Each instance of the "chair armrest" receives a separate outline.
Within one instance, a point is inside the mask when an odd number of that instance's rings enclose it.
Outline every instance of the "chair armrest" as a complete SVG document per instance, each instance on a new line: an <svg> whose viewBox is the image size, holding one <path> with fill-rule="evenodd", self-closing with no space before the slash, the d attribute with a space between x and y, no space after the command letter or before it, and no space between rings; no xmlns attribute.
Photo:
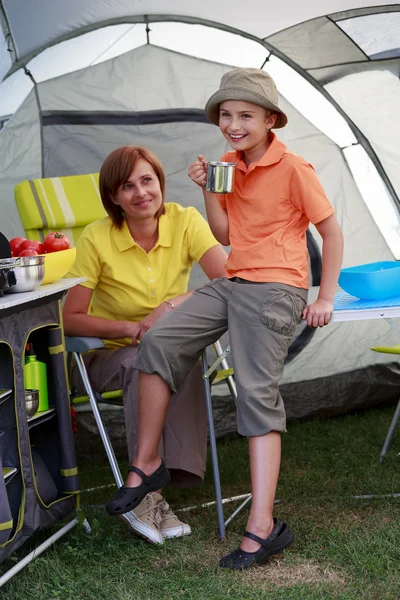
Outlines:
<svg viewBox="0 0 400 600"><path fill-rule="evenodd" d="M66 336L65 339L65 343L67 352L72 352L83 353L89 350L104 348L104 343L100 338L94 337L82 337L78 336L70 337Z"/></svg>

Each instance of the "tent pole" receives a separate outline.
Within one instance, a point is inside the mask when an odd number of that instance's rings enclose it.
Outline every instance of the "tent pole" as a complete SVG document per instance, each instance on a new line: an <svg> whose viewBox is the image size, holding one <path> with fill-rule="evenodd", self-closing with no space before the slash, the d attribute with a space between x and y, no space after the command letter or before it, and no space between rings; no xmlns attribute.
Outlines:
<svg viewBox="0 0 400 600"><path fill-rule="evenodd" d="M34 91L38 109L39 114L40 130L40 138L41 160L41 178L44 178L45 174L44 173L44 153L43 130L43 122L41 105L40 100L37 83L32 74L31 71L24 67L24 71L26 75L30 78L34 86Z"/></svg>

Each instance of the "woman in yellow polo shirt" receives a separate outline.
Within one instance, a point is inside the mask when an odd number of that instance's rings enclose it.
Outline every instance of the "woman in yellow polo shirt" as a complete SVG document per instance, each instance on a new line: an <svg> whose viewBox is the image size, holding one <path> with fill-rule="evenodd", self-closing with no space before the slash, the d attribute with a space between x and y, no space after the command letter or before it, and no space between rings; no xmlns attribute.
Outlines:
<svg viewBox="0 0 400 600"><path fill-rule="evenodd" d="M108 216L87 226L78 240L76 262L69 276L86 277L86 281L69 291L64 308L64 327L67 335L102 337L106 348L86 354L85 361L93 387L100 392L123 388L123 394L129 458L135 456L137 433L137 372L133 366L138 344L148 329L160 318L168 318L167 314L191 295L187 290L190 272L194 261L198 262L209 279L225 275L224 266L227 255L212 234L206 221L195 208L165 202L165 175L159 160L144 147L124 146L112 152L101 166L99 186L102 201ZM160 450L172 477L171 484L186 487L200 484L204 478L207 437L207 422L200 365L197 365L186 379L171 405ZM139 518L131 520L133 530L156 543L163 543L164 538L190 534L190 527L178 520L160 493L148 495L133 512Z"/></svg>

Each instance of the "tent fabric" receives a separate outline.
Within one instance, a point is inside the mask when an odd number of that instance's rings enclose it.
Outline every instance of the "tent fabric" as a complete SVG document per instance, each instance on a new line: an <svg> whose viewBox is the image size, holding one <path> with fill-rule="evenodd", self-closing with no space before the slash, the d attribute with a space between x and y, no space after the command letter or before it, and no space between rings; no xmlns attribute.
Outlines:
<svg viewBox="0 0 400 600"><path fill-rule="evenodd" d="M171 111L185 112L190 106L195 117L219 82L221 77L231 67L190 57L149 44L106 62L38 84L37 88L42 114L38 114L33 90L1 135L7 144L0 143L0 173L8 173L0 181L0 196L8 199L3 208L8 235L22 232L12 226L15 207L13 189L14 183L27 178L52 177L98 171L106 155L121 144L143 143L159 156L165 168L167 177L167 200L193 206L205 214L201 193L187 177L187 167L200 150L209 159L218 159L228 148L218 128L207 122L187 119L180 122L165 123L130 124L133 116L151 114L156 109L167 118ZM280 97L280 104L289 117L290 126L277 133L292 151L303 155L313 164L335 208L346 239L344 265L381 260L391 260L393 256L369 213L350 173L340 148L310 123L284 99ZM386 324L370 322L353 324L338 324L317 331L306 347L285 368L284 383L313 380L318 372L327 376L350 370L355 364L359 370L377 362L390 362L390 357L377 356L368 350L371 346L396 344L395 337ZM204 275L198 268L191 278L190 287L197 287L204 282ZM18 132L18 145L12 145L12 137ZM39 159L43 142L43 164ZM314 238L320 243L319 237L314 229ZM343 348L343 339L347 340L347 350ZM121 123L115 126L115 115Z"/></svg>
<svg viewBox="0 0 400 600"><path fill-rule="evenodd" d="M400 196L400 177L398 166L400 159L398 106L400 99L400 55L395 56L400 47L400 5L390 7L391 13L373 13L372 7L366 14L363 10L325 16L294 26L269 37L265 41L281 52L315 79L338 104L369 141L384 170L397 196L396 202ZM394 49L393 57L383 60L374 58L380 50Z"/></svg>
<svg viewBox="0 0 400 600"><path fill-rule="evenodd" d="M146 0L145 8L140 0L87 0L83 2L79 0L41 0L40 4L21 0L2 0L1 5L5 23L12 38L12 43L15 53L14 62L26 60L57 41L76 35L78 31L94 29L102 24L122 22L140 18L144 19L144 14L150 18L154 15L183 16L198 21L216 22L257 37L263 38L275 32L319 16L348 9L362 8L365 2L358 0L323 0L309 0L299 3L292 0L282 0L277 11L277 4L269 0L247 0L245 12L242 5L225 0L214 2L211 8L209 3L189 3L185 0L175 0L169 3L166 11L165 0ZM374 5L389 5L394 4L377 0Z"/></svg>
<svg viewBox="0 0 400 600"><path fill-rule="evenodd" d="M167 174L167 200L193 206L205 214L201 193L187 178L187 167L200 150L209 159L220 157L227 148L218 128L198 118L208 98L218 86L221 76L232 66L204 60L155 46L150 43L107 61L38 83L0 134L0 193L5 232L10 237L23 232L14 201L13 187L22 180L97 172L106 155L118 145L136 143L146 145L160 157ZM376 1L376 7L365 9L362 2L331 0L294 3L284 0L277 11L274 3L251 0L244 7L216 1L211 12L209 6L177 1L171 2L166 15L165 2L148 0L145 7L150 19L176 19L196 23L206 23L242 31L264 43L263 63L270 51L293 67L317 88L332 96L367 137L398 190L397 174L393 170L400 151L389 139L398 124L390 126L398 91L391 77L398 67L394 45L397 36L389 34L383 44L367 51L392 52L386 60L373 60L353 38L347 24L361 17L392 14L396 17L400 6ZM313 125L282 96L279 102L289 117L289 126L277 134L292 150L302 155L313 164L334 206L346 239L344 265L393 259L393 254L366 206L348 166L343 149ZM7 20L12 39L0 44L0 56L9 61L0 66L0 75L8 71L12 57L15 68L49 45L104 24L144 20L142 2L88 0L83 3L79 1L43 0L38 7L24 0L0 0L0 7ZM391 362L393 358L368 351L371 346L397 344L397 336L384 322L338 323L316 331L308 345L286 366L283 384L312 381L321 376L328 377ZM373 104L368 104L367 80L371 85L383 76L380 100L385 107L380 131L376 131L370 117ZM195 269L190 286L195 288L204 281L203 273ZM15 45L15 55L4 51L4 44ZM356 139L349 142L350 148L358 148ZM230 61L228 48L221 60ZM154 122L154 113L162 117L162 121ZM171 117L178 113L182 116L179 122ZM358 108L366 102L366 113ZM312 229L315 239L319 242L319 235Z"/></svg>

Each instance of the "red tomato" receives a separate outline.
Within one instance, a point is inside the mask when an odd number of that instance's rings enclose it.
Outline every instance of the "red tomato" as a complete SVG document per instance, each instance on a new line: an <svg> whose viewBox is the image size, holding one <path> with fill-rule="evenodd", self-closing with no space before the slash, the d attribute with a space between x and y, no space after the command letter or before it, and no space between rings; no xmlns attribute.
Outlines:
<svg viewBox="0 0 400 600"><path fill-rule="evenodd" d="M37 256L40 254L33 248L27 248L23 250L22 250L19 255L20 257L33 256Z"/></svg>
<svg viewBox="0 0 400 600"><path fill-rule="evenodd" d="M46 252L50 253L64 250L69 249L70 245L68 238L65 234L58 232L50 232L46 237L43 242L44 246Z"/></svg>
<svg viewBox="0 0 400 600"><path fill-rule="evenodd" d="M36 250L37 254L43 254L45 253L45 249L44 244L40 242L35 240L31 240L27 239L28 240L25 240L19 245L18 250L20 254L23 250L29 249L33 249Z"/></svg>
<svg viewBox="0 0 400 600"><path fill-rule="evenodd" d="M21 244L23 242L27 239L23 237L14 237L16 238L12 238L9 243L10 243L11 250L14 256L18 256L19 251L19 247Z"/></svg>

